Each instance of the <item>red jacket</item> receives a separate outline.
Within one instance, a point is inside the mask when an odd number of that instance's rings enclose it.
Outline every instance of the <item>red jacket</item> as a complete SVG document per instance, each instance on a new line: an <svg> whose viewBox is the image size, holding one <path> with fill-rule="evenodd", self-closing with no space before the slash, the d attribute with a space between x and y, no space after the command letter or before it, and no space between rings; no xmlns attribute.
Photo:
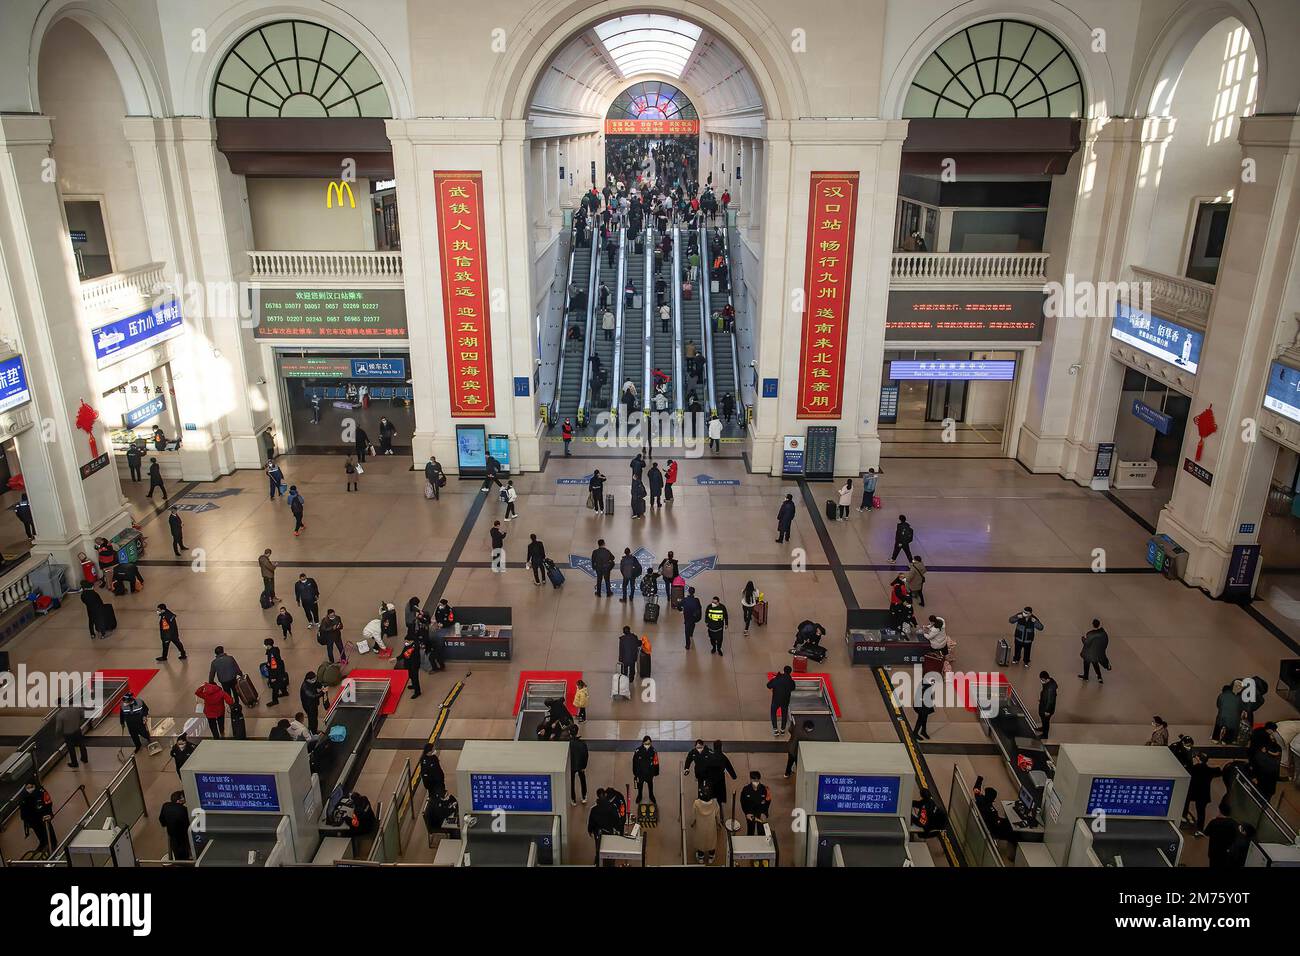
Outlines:
<svg viewBox="0 0 1300 956"><path fill-rule="evenodd" d="M678 465L675 460L670 463L667 469L665 480L667 484L673 484L677 481Z"/></svg>
<svg viewBox="0 0 1300 956"><path fill-rule="evenodd" d="M204 716L208 718L219 718L225 715L225 707L234 703L234 699L218 685L210 682L204 684L195 692L195 696L203 700Z"/></svg>

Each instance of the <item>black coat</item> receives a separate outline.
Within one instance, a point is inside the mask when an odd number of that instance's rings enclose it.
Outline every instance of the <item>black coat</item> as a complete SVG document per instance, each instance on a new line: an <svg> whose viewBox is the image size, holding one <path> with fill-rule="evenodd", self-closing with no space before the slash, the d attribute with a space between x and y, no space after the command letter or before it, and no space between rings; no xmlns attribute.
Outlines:
<svg viewBox="0 0 1300 956"><path fill-rule="evenodd" d="M319 588L314 578L309 577L304 580L297 581L294 585L294 592L297 603L301 605L313 604L318 602L319 598Z"/></svg>
<svg viewBox="0 0 1300 956"><path fill-rule="evenodd" d="M526 555L528 564L534 567L539 567L543 565L546 559L546 555L543 542L539 541L530 541L527 548Z"/></svg>
<svg viewBox="0 0 1300 956"><path fill-rule="evenodd" d="M440 760L436 754L426 754L421 757L420 764L420 775L426 790L429 794L434 795L442 791L445 787L445 773L441 765Z"/></svg>
<svg viewBox="0 0 1300 956"><path fill-rule="evenodd" d="M687 622L699 622L702 618L702 605L698 597L692 596L688 596L683 599L681 609Z"/></svg>
<svg viewBox="0 0 1300 956"><path fill-rule="evenodd" d="M620 573L624 579L634 579L643 573L643 569L636 557L630 554L622 557L619 564Z"/></svg>
<svg viewBox="0 0 1300 956"><path fill-rule="evenodd" d="M792 677L783 672L774 676L766 685L772 692L773 702L777 704L788 704L796 687L796 683Z"/></svg>
<svg viewBox="0 0 1300 956"><path fill-rule="evenodd" d="M1188 769L1190 777L1188 792L1188 799L1194 803L1208 803L1211 798L1211 786L1212 780L1222 775L1222 769L1194 761Z"/></svg>
<svg viewBox="0 0 1300 956"><path fill-rule="evenodd" d="M589 759L588 744L579 738L570 738L568 743L570 768L571 771L582 771L587 768Z"/></svg>
<svg viewBox="0 0 1300 956"><path fill-rule="evenodd" d="M159 627L160 639L165 640L179 640L179 629L176 615L169 610L159 615Z"/></svg>
<svg viewBox="0 0 1300 956"><path fill-rule="evenodd" d="M635 780L649 781L660 774L660 767L657 752L653 746L647 747L638 746L634 751L632 757L632 767Z"/></svg>
<svg viewBox="0 0 1300 956"><path fill-rule="evenodd" d="M1053 679L1049 679L1047 682L1041 685L1040 695L1038 704L1038 708L1041 713L1052 714L1056 711L1058 683Z"/></svg>
<svg viewBox="0 0 1300 956"><path fill-rule="evenodd" d="M82 589L80 593L81 600L86 608L89 622L94 625L98 622L100 614L105 603L100 595L96 591L89 589Z"/></svg>
<svg viewBox="0 0 1300 956"><path fill-rule="evenodd" d="M170 531L173 538L179 540L183 537L182 528L182 520L178 514L170 514L168 520Z"/></svg>
<svg viewBox="0 0 1300 956"><path fill-rule="evenodd" d="M785 501L781 505L777 515L778 527L781 531L789 531L795 516L796 511L796 507L792 501Z"/></svg>
<svg viewBox="0 0 1300 956"><path fill-rule="evenodd" d="M300 701L305 711L314 711L319 707L320 701L326 696L326 689L317 679L309 682L305 678L300 688Z"/></svg>
<svg viewBox="0 0 1300 956"><path fill-rule="evenodd" d="M611 572L615 565L615 559L613 553L608 549L604 547L599 547L592 553L591 558L593 569L599 574L607 574Z"/></svg>
<svg viewBox="0 0 1300 956"><path fill-rule="evenodd" d="M763 817L767 816L772 802L771 793L769 789L761 783L749 783L740 792L740 804L742 811L746 816Z"/></svg>
<svg viewBox="0 0 1300 956"><path fill-rule="evenodd" d="M621 633L618 638L619 652L619 663L625 665L633 665L637 663L641 647L641 640L636 634L628 633Z"/></svg>
<svg viewBox="0 0 1300 956"><path fill-rule="evenodd" d="M651 493L656 495L661 494L664 486L664 477L662 472L656 467L652 467L648 474L649 485Z"/></svg>

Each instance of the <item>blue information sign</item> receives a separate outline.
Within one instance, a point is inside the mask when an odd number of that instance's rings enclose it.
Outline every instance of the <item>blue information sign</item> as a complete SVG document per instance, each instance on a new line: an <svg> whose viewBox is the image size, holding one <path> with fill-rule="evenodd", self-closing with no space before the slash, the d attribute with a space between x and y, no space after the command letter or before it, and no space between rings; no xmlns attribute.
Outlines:
<svg viewBox="0 0 1300 956"><path fill-rule="evenodd" d="M762 398L774 398L778 397L778 378L764 378L762 381Z"/></svg>
<svg viewBox="0 0 1300 956"><path fill-rule="evenodd" d="M530 393L529 378L525 376L516 376L514 379L514 393L515 397L528 397Z"/></svg>
<svg viewBox="0 0 1300 956"><path fill-rule="evenodd" d="M549 813L553 807L550 774L470 773L471 809L476 812L488 812L496 810Z"/></svg>
<svg viewBox="0 0 1300 956"><path fill-rule="evenodd" d="M163 397L156 397L142 405L124 412L124 427L130 429L138 426L160 414L165 409L165 403Z"/></svg>
<svg viewBox="0 0 1300 956"><path fill-rule="evenodd" d="M510 473L510 456L509 439L507 435L494 434L487 437L487 453L493 457L501 467L501 472Z"/></svg>
<svg viewBox="0 0 1300 956"><path fill-rule="evenodd" d="M197 772L194 778L201 809L208 810L259 812L278 812L280 808L275 775L259 773L207 773Z"/></svg>
<svg viewBox="0 0 1300 956"><path fill-rule="evenodd" d="M1117 304L1111 333L1112 337L1142 351L1195 374L1198 368L1203 339L1203 334L1121 302Z"/></svg>
<svg viewBox="0 0 1300 956"><path fill-rule="evenodd" d="M801 477L804 471L805 451L806 441L800 436L785 436L783 446L782 472L783 476L792 477Z"/></svg>
<svg viewBox="0 0 1300 956"><path fill-rule="evenodd" d="M817 812L826 813L894 814L898 810L900 778L895 776L840 775L822 774L818 776L816 807Z"/></svg>
<svg viewBox="0 0 1300 956"><path fill-rule="evenodd" d="M890 380L968 380L1013 381L1015 374L1015 360L912 361L890 361L888 376Z"/></svg>
<svg viewBox="0 0 1300 956"><path fill-rule="evenodd" d="M1272 362L1270 369L1269 379L1264 400L1264 407L1293 421L1300 422L1300 371L1278 362Z"/></svg>
<svg viewBox="0 0 1300 956"><path fill-rule="evenodd" d="M456 427L458 466L460 474L472 476L476 474L481 475L486 473L486 463L487 443L485 427L481 425L458 425Z"/></svg>
<svg viewBox="0 0 1300 956"><path fill-rule="evenodd" d="M180 306L177 300L171 299L150 309L109 323L92 330L97 367L102 368L182 334L184 330Z"/></svg>
<svg viewBox="0 0 1300 956"><path fill-rule="evenodd" d="M353 378L371 378L397 380L405 380L407 376L406 369L406 363L404 358L372 358L360 359L354 358L350 360L351 374Z"/></svg>
<svg viewBox="0 0 1300 956"><path fill-rule="evenodd" d="M0 362L0 413L32 401L22 357L17 354Z"/></svg>
<svg viewBox="0 0 1300 956"><path fill-rule="evenodd" d="M1133 415L1140 420L1152 426L1158 433L1166 435L1171 431L1173 420L1172 416L1163 413L1139 399L1134 399L1131 410Z"/></svg>
<svg viewBox="0 0 1300 956"><path fill-rule="evenodd" d="M1171 779L1094 777L1091 786L1086 811L1090 816L1099 811L1109 815L1139 817L1164 817L1168 812L1175 782Z"/></svg>

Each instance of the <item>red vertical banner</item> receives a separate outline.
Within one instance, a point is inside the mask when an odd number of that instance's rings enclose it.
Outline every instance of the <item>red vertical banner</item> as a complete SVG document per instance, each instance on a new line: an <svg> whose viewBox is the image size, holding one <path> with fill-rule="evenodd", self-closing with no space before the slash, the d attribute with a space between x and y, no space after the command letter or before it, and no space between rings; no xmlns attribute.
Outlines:
<svg viewBox="0 0 1300 956"><path fill-rule="evenodd" d="M452 417L490 417L494 415L493 373L491 355L491 331L481 171L434 171L451 408Z"/></svg>
<svg viewBox="0 0 1300 956"><path fill-rule="evenodd" d="M855 172L811 172L810 200L799 374L797 419L837 419L842 417L846 342L859 174Z"/></svg>

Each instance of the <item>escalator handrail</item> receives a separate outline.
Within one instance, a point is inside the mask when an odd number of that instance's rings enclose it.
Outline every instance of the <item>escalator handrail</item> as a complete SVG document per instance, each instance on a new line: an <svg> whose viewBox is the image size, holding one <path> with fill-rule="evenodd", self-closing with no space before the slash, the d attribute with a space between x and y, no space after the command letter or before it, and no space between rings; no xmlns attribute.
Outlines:
<svg viewBox="0 0 1300 956"><path fill-rule="evenodd" d="M675 224L672 228L672 253L671 274L674 278L672 293L673 299L673 371L675 411L679 418L685 415L683 361L683 331L681 285L681 258L680 229Z"/></svg>
<svg viewBox="0 0 1300 956"><path fill-rule="evenodd" d="M712 339L712 330L710 326L711 313L708 282L706 278L708 257L707 227L700 226L696 231L698 236L697 253L701 265L695 280L699 283L701 324L707 374L707 397L710 416L718 414L718 408L715 390Z"/></svg>
<svg viewBox="0 0 1300 956"><path fill-rule="evenodd" d="M591 245L591 258L589 266L588 289L586 308L586 326L584 338L583 365L577 408L578 424L585 424L590 372L591 368L590 357L593 352L595 342L593 317L596 300L599 261L596 246L600 231L593 222Z"/></svg>
<svg viewBox="0 0 1300 956"><path fill-rule="evenodd" d="M558 408L560 404L563 385L563 376L567 347L570 316L570 302L576 256L576 218L570 229L570 251L565 288L562 325L557 354L556 378L550 402L547 406L546 424L552 428L558 421Z"/></svg>
<svg viewBox="0 0 1300 956"><path fill-rule="evenodd" d="M732 328L729 334L730 341L736 404L740 423L747 427L749 420L747 411L748 407L744 399L744 387L740 376L738 336L737 332L738 324L733 316ZM726 296L727 303L735 311L733 293L734 287L732 265L730 251L730 233L724 216L722 227L722 253L726 270L728 288Z"/></svg>
<svg viewBox="0 0 1300 956"><path fill-rule="evenodd" d="M653 285L653 266L652 257L647 255L650 233L648 227L642 233L643 265L643 384L642 397L643 415L648 415L651 411L651 384L653 375L652 312L653 298L650 293Z"/></svg>
<svg viewBox="0 0 1300 956"><path fill-rule="evenodd" d="M615 331L610 413L612 421L616 422L622 395L624 312L624 294L626 283L626 230L620 226L619 230L616 278L616 287L614 291L615 309Z"/></svg>

